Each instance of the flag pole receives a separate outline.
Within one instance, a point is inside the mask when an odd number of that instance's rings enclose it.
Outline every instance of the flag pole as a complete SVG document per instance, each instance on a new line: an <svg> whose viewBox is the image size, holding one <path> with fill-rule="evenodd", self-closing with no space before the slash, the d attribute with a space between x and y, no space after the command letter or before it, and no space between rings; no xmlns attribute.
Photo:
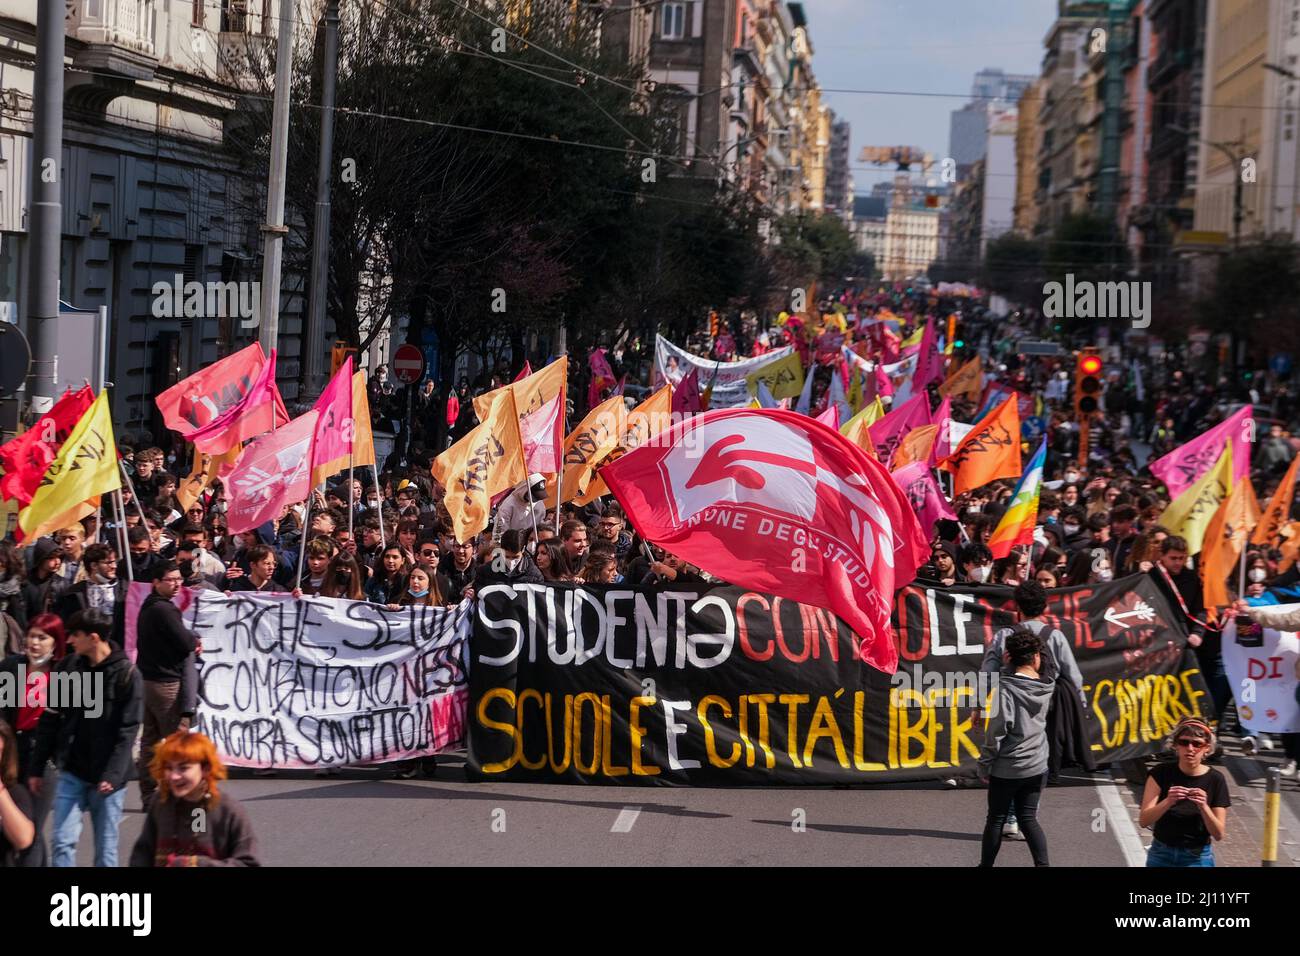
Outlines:
<svg viewBox="0 0 1300 956"><path fill-rule="evenodd" d="M383 518L383 508L382 491L380 486L376 463L372 462L371 467L377 494L381 495L378 520L381 536L381 549L386 549L386 539Z"/></svg>
<svg viewBox="0 0 1300 956"><path fill-rule="evenodd" d="M349 499L348 518L348 525L349 537L351 538L353 534L353 519L355 508L357 504L355 497L353 472L354 464L353 460L354 456L351 451L349 457L348 480Z"/></svg>
<svg viewBox="0 0 1300 956"><path fill-rule="evenodd" d="M1246 559L1248 540L1243 538L1240 550L1240 556L1238 574L1238 581L1237 596L1239 600L1245 600L1246 568Z"/></svg>
<svg viewBox="0 0 1300 956"><path fill-rule="evenodd" d="M303 524L300 530L300 544L297 565L295 571L295 577L297 581L297 586L301 586L301 578L304 565L306 541L310 526L311 508L313 499L317 489L311 489L305 503L305 510ZM320 488L324 488L324 482L321 482Z"/></svg>
<svg viewBox="0 0 1300 956"><path fill-rule="evenodd" d="M119 545L120 549L119 561L126 564L128 584L133 583L134 579L132 566L129 553L129 543L126 531L125 506L120 487L115 492L118 515L117 522L117 531L120 541Z"/></svg>
<svg viewBox="0 0 1300 956"><path fill-rule="evenodd" d="M119 458L119 469L130 491L139 511L142 524L147 528L147 520L141 503L131 480L130 476L127 472L124 465ZM123 522L125 525L125 507L123 502Z"/></svg>

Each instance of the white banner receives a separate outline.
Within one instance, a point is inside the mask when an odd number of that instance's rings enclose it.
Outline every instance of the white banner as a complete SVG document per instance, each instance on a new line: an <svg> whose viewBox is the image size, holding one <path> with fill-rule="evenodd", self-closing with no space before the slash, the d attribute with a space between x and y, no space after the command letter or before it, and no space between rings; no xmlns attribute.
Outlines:
<svg viewBox="0 0 1300 956"><path fill-rule="evenodd" d="M1237 705L1241 724L1253 731L1271 733L1300 733L1300 704L1296 700L1297 685L1300 674L1300 634L1264 628L1262 645L1258 647L1243 646L1237 642L1235 621L1230 617L1222 635L1222 659Z"/></svg>
<svg viewBox="0 0 1300 956"><path fill-rule="evenodd" d="M233 766L308 769L383 763L433 754L462 746L468 697L467 674L470 602L449 608L409 606L393 612L374 604L326 598L293 599L289 594L234 594L197 590L183 617L202 642L197 729L213 740L223 760Z"/></svg>
<svg viewBox="0 0 1300 956"><path fill-rule="evenodd" d="M656 336L656 381L670 381L675 387L693 366L699 371L698 380L701 393L712 384L710 409L747 407L752 399L746 381L746 376L788 356L793 350L793 346L786 346L755 357L732 362L718 362L696 356L675 345L661 335Z"/></svg>

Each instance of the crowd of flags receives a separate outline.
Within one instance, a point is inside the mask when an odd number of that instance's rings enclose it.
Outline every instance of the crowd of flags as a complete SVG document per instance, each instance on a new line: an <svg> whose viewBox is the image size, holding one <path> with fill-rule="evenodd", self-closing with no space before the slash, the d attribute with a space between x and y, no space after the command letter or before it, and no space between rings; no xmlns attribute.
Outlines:
<svg viewBox="0 0 1300 956"><path fill-rule="evenodd" d="M989 543L996 558L1033 543L1047 451L1045 438L1026 464L1022 462L1022 415L1042 404L987 379L978 356L959 364L951 356L956 317L948 318L946 341L933 317L903 338L897 319L887 314L858 322L829 316L815 336L789 316L795 345L747 374L753 358L733 363L750 396L744 415L789 422L792 414L816 421L825 459L881 465L928 540L939 520L953 520L952 500L996 480L1017 478L1016 490ZM588 355L590 411L572 431L566 429L568 357L561 357L535 372L527 366L515 381L473 399L479 424L432 461L432 476L442 484L456 539L464 541L486 529L494 504L534 472L547 478L547 505L587 504L610 491L606 481L613 463L646 445L684 417L708 412L712 394L694 363L675 383L668 379L630 412L603 348ZM190 376L156 398L166 424L194 447L193 463L177 494L186 507L219 477L228 489L230 533L252 530L305 499L328 478L354 467L376 467L364 373L346 359L310 411L290 418L275 381L275 357L255 343ZM1261 508L1249 478L1254 424L1249 406L1149 466L1173 497L1159 522L1198 553L1208 606L1228 604L1227 580L1248 543L1281 545L1289 566L1300 547L1300 523L1289 520L1299 457L1266 507ZM26 543L100 509L104 495L120 495L123 481L107 398L86 388L68 392L26 432L0 448L0 496L20 503L17 538ZM813 382L820 366L831 366L824 411L811 415ZM981 411L972 425L952 421L951 401L959 395L976 403ZM614 489L639 531L651 524ZM927 388L935 384L941 403L932 410Z"/></svg>

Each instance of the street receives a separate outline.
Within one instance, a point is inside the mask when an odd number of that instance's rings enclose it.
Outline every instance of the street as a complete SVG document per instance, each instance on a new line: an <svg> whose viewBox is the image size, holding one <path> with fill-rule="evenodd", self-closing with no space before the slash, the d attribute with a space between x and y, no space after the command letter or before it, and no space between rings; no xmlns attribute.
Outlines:
<svg viewBox="0 0 1300 956"><path fill-rule="evenodd" d="M776 789L630 788L468 783L459 757L441 758L436 779L396 780L373 771L346 771L336 779L289 772L274 778L254 778L245 771L224 785L246 806L258 836L261 860L269 866L903 866L956 867L976 865L988 791L978 788L945 789L937 783L882 786L868 789ZM1113 821L1126 789L1101 773L1092 778L1067 771L1064 785L1048 789L1039 810L1054 866L1131 866L1124 853L1138 833L1132 813ZM121 853L128 855L142 824L137 788L131 787L121 828ZM1025 842L1005 840L997 866L1032 866ZM1300 813L1300 790L1291 782L1284 795L1293 814ZM77 863L90 866L93 856L89 840L82 840ZM1295 843L1283 849L1300 858Z"/></svg>

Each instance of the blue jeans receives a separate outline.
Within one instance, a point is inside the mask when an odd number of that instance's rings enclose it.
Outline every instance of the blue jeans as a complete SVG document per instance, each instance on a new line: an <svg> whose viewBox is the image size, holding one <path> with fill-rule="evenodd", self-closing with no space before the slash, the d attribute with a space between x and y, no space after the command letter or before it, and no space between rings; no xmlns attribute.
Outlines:
<svg viewBox="0 0 1300 956"><path fill-rule="evenodd" d="M1148 852L1146 867L1215 867L1215 862L1211 844L1207 843L1204 847L1197 849L1178 848L1167 845L1154 840Z"/></svg>
<svg viewBox="0 0 1300 956"><path fill-rule="evenodd" d="M52 865L56 867L75 867L75 855L83 824L82 813L88 810L91 816L95 842L94 866L99 867L118 867L118 831L123 812L126 793L124 786L107 795L98 793L98 783L88 783L66 771L59 774L52 814Z"/></svg>

